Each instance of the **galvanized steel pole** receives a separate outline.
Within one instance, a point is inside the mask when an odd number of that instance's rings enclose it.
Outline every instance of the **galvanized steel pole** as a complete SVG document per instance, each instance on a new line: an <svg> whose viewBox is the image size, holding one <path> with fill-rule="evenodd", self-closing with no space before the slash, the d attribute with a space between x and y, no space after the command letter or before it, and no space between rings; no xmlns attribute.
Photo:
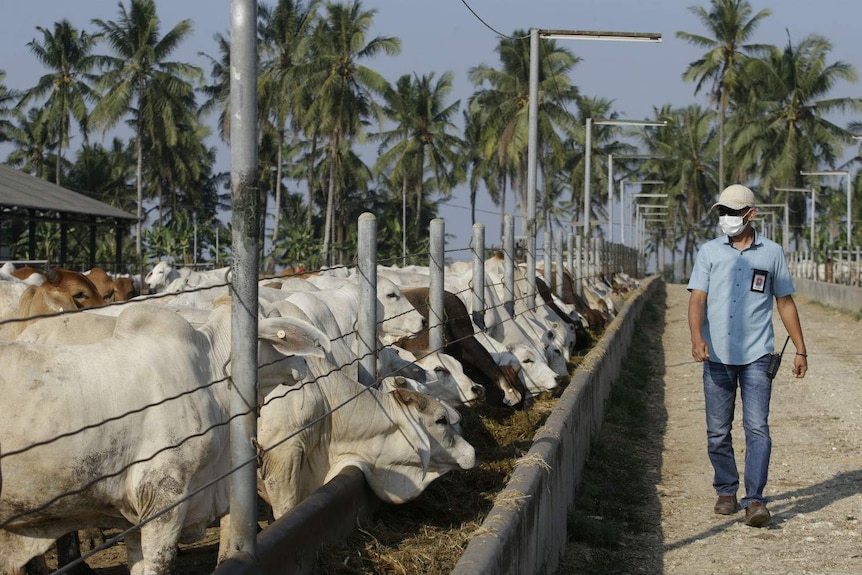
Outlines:
<svg viewBox="0 0 862 575"><path fill-rule="evenodd" d="M359 282L359 303L357 353L360 362L358 368L358 381L364 385L369 386L375 385L377 370L377 276L377 224L375 215L366 212L360 215L358 222L358 260Z"/></svg>
<svg viewBox="0 0 862 575"><path fill-rule="evenodd" d="M433 351L443 351L444 345L443 331L444 311L444 270L445 244L445 223L443 219L435 218L430 223L430 249L429 266L430 270L429 311L429 348Z"/></svg>
<svg viewBox="0 0 862 575"><path fill-rule="evenodd" d="M543 255L544 263L543 278L547 286L552 286L552 269L553 241L551 232L547 229L544 233L544 251Z"/></svg>
<svg viewBox="0 0 862 575"><path fill-rule="evenodd" d="M563 235L560 230L557 235L555 258L556 266L556 293L558 297L563 298L563 277L564 279L563 270Z"/></svg>
<svg viewBox="0 0 862 575"><path fill-rule="evenodd" d="M535 305L536 249L536 237L537 233L536 218L537 157L538 153L538 101L539 57L539 31L531 28L530 34L529 91L528 116L528 163L526 220L524 224L524 234L526 238L527 288L526 301L528 309L534 309Z"/></svg>
<svg viewBox="0 0 862 575"><path fill-rule="evenodd" d="M257 425L257 404L258 290L257 275L259 266L260 210L257 182L257 0L231 0L230 95L231 134L230 138L232 217L232 239L231 358L231 378L233 389L231 396L230 448L232 468L244 465L231 475L230 492L230 554L241 552L256 555L257 517L257 479L255 438Z"/></svg>
<svg viewBox="0 0 862 575"><path fill-rule="evenodd" d="M485 271L484 267L485 255L485 228L483 224L479 223L473 224L472 249L473 258L472 279L472 316L474 324L484 332L486 328L484 316L485 303L484 300L485 280Z"/></svg>
<svg viewBox="0 0 862 575"><path fill-rule="evenodd" d="M510 215L505 215L504 220L504 302L504 308L508 313L510 317L514 317L514 277L515 255L514 224L514 218Z"/></svg>

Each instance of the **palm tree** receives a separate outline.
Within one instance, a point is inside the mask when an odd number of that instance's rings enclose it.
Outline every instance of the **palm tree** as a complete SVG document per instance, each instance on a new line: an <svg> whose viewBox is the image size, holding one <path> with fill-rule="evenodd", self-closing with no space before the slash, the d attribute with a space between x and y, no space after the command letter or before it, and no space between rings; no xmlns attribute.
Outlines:
<svg viewBox="0 0 862 575"><path fill-rule="evenodd" d="M18 113L13 104L21 95L16 91L9 89L5 84L6 71L0 69L0 142L8 141L10 132L15 127L8 118L14 118Z"/></svg>
<svg viewBox="0 0 862 575"><path fill-rule="evenodd" d="M69 188L94 197L99 200L126 211L133 211L135 202L135 192L133 183L134 173L134 157L128 144L115 137L107 148L99 143L85 143L77 152L75 160L68 172L66 184Z"/></svg>
<svg viewBox="0 0 862 575"><path fill-rule="evenodd" d="M803 184L800 171L815 170L824 165L834 169L843 152L843 143L851 141L852 133L832 121L829 116L836 113L862 110L862 98L831 97L830 93L839 81L856 82L859 74L851 64L840 61L828 63L827 59L832 46L828 39L810 34L794 45L790 39L784 49L773 48L766 57L749 61L746 70L748 105L741 109L734 123L739 122L735 146L742 160L760 180L763 187L770 190L775 186L799 186ZM804 197L794 195L790 202L797 236L801 229Z"/></svg>
<svg viewBox="0 0 862 575"><path fill-rule="evenodd" d="M36 108L31 108L26 115L20 115L18 124L10 125L7 135L8 139L14 147L7 160L9 164L26 172L46 180L49 179L49 167L52 162L52 153L56 148L56 142L48 121L42 111Z"/></svg>
<svg viewBox="0 0 862 575"><path fill-rule="evenodd" d="M483 65L469 69L469 77L480 89L469 99L471 113L481 114L489 137L488 145L499 155L501 166L511 166L512 187L518 194L522 216L526 218L527 168L530 50L527 32L517 29L511 37L501 39L497 49L502 66L499 70ZM548 159L563 154L564 145L558 130L567 127L572 131L577 119L566 107L578 98L578 90L568 81L569 73L580 60L567 50L559 47L554 40L540 39L538 123L539 168L543 175L547 173Z"/></svg>
<svg viewBox="0 0 862 575"><path fill-rule="evenodd" d="M447 105L445 100L451 92L453 77L448 71L435 83L433 73L421 76L402 75L397 81L395 86L386 91L384 113L396 124L394 128L374 135L381 142L376 168L379 172L391 167L391 176L400 182L403 205L402 216L402 233L406 235L406 198L409 186L415 190L414 229L418 237L420 230L421 211L426 183L425 176L430 173L429 184L446 194L450 193L455 181L454 171L463 140L450 132L455 129L452 117L458 110L459 101ZM406 237L401 244L406 247ZM406 248L401 257L406 257Z"/></svg>
<svg viewBox="0 0 862 575"><path fill-rule="evenodd" d="M661 109L653 109L656 119L666 120L668 125L648 137L643 136L640 141L649 154L661 156L661 160L650 160L644 167L643 176L648 179L664 179L663 189L668 193L670 217L675 224L672 234L672 245L676 246L679 241L683 241L683 277L687 276L687 271L693 262L695 248L715 226L706 215L715 198L714 190L717 178L717 169L713 162L715 145L714 118L715 113L696 105L676 110L665 104Z"/></svg>
<svg viewBox="0 0 862 575"><path fill-rule="evenodd" d="M363 125L377 109L373 97L384 93L389 83L379 74L359 62L382 53L393 55L400 52L400 40L393 37L377 36L366 42L366 35L372 26L376 10L365 10L359 1L342 4L327 3L325 16L315 29L308 69L300 72L306 79L308 86L317 86L308 113L318 123L320 132L328 138L326 153L329 171L323 244L323 263L329 264L329 252L336 204L340 200L342 179L341 172L352 142L363 132Z"/></svg>
<svg viewBox="0 0 862 575"><path fill-rule="evenodd" d="M64 146L68 144L71 118L76 120L81 131L86 138L87 106L86 101L95 98L89 83L95 78L89 73L94 65L94 58L91 53L95 41L94 37L85 32L80 32L66 19L54 24L53 32L40 26L36 28L42 35L42 43L34 39L27 44L37 59L52 71L40 77L35 86L25 92L18 105L20 108L36 99L46 99L42 107L52 130L56 133L57 150L55 165L55 182L59 185L61 181L61 165Z"/></svg>
<svg viewBox="0 0 862 575"><path fill-rule="evenodd" d="M465 160L461 165L470 172L468 178L470 194L471 223L475 224L476 198L480 183L484 185L490 196L496 204L500 204L500 191L505 188L505 178L501 176L500 165L492 151L487 154L484 148L484 131L480 116L470 110L466 110L462 113L464 127L462 156ZM504 227L504 213L501 212L500 228L500 235L503 236Z"/></svg>
<svg viewBox="0 0 862 575"><path fill-rule="evenodd" d="M200 89L206 97L199 110L199 115L204 116L217 110L219 115L217 123L218 127L219 137L223 142L228 143L230 139L230 122L229 105L230 83L230 41L228 37L220 33L214 34L214 39L218 47L218 57L211 56L204 52L198 52L198 55L208 59L210 63L210 73L213 83L204 86Z"/></svg>
<svg viewBox="0 0 862 575"><path fill-rule="evenodd" d="M603 98L579 97L577 101L577 115L585 121L567 127L563 132L567 137L563 144L563 152L557 155L558 162L555 166L554 175L548 178L555 184L548 190L560 195L565 190L572 190L566 209L570 220L576 219L583 205L583 195L586 164L586 135L585 118L618 119L618 113L612 110L612 101ZM606 158L609 154L620 155L633 153L635 148L621 139L623 132L621 126L593 124L591 139L591 158L596 159ZM591 181L596 181L599 192L590 199L601 205L606 205L606 193L608 172L601 161L591 161ZM546 193L546 202L545 210L550 211L556 197Z"/></svg>
<svg viewBox="0 0 862 575"><path fill-rule="evenodd" d="M262 4L259 9L261 45L261 70L258 82L261 108L263 113L267 114L274 125L277 135L276 173L274 185L275 189L275 213L272 241L276 245L281 228L279 224L282 208L281 193L282 189L285 137L288 120L292 118L294 126L298 128L301 119L303 79L298 72L305 61L312 29L320 0L311 0L307 6L300 0L280 0L273 10Z"/></svg>
<svg viewBox="0 0 862 575"><path fill-rule="evenodd" d="M718 184L719 190L724 189L725 173L725 125L727 109L739 84L742 65L748 55L768 50L768 45L746 44L762 21L772 13L766 8L754 14L749 0L711 0L711 10L698 6L689 7L691 11L701 22L711 36L706 36L678 31L676 36L708 51L703 57L689 64L683 75L684 81L696 81L695 94L699 92L706 82L711 81L710 100L718 102L719 118L719 151Z"/></svg>
<svg viewBox="0 0 862 575"><path fill-rule="evenodd" d="M142 168L144 139L147 134L152 142L161 139L167 145L175 145L179 135L178 125L188 119L190 105L194 104L194 89L190 82L202 79L201 69L186 63L166 60L192 32L191 20L182 20L164 35L160 37L160 24L154 0L130 0L129 10L120 2L118 22L93 19L114 54L95 57L104 71L98 83L104 94L91 112L90 124L106 131L128 114L132 115L131 123L135 129L137 204L136 253L142 268L141 231L143 196Z"/></svg>

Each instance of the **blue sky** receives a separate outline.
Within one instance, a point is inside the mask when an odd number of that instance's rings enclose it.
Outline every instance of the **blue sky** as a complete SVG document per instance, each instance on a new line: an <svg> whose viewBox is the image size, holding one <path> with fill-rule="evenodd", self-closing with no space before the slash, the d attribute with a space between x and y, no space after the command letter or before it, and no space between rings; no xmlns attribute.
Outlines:
<svg viewBox="0 0 862 575"><path fill-rule="evenodd" d="M467 77L468 69L479 64L498 65L494 50L499 38L489 27L509 36L515 29L599 30L660 33L664 40L659 44L597 41L559 41L582 59L571 78L584 94L612 99L622 119L643 119L652 116L652 109L667 103L680 107L696 102L707 105L706 95L693 95L694 85L682 82L681 75L688 63L700 57L702 50L674 37L678 30L703 34L701 24L687 8L694 5L708 6L707 0L465 0L484 23L471 13L462 0L364 0L364 7L377 10L373 34L400 37L403 51L397 56L382 56L368 63L391 81L406 73L454 72L454 99L460 99L463 106L474 89ZM30 53L26 43L40 35L35 26L50 27L64 17L80 28L92 31L91 19L116 20L118 13L118 0L28 0L23 2L0 0L0 69L6 70L6 86L17 89L30 88L45 71ZM862 3L858 0L751 0L755 11L768 7L772 12L757 31L754 42L785 46L789 34L794 43L809 33L827 36L834 43L830 61L848 61L862 74L862 52L858 27L862 19ZM176 53L176 59L207 66L199 51L217 55L213 34L230 30L230 2L226 0L158 0L158 10L165 30L183 18L194 22L193 38ZM469 191L461 186L441 214L452 237L446 248L467 247L470 238ZM476 218L486 226L486 242L499 243L499 215L481 210ZM837 85L832 96L862 96L862 83ZM225 148L213 139L212 144L220 148L217 170L229 170L229 157ZM490 212L494 209L484 192L479 196L479 208ZM857 117L835 119L843 125ZM0 158L5 158L9 149L0 147Z"/></svg>

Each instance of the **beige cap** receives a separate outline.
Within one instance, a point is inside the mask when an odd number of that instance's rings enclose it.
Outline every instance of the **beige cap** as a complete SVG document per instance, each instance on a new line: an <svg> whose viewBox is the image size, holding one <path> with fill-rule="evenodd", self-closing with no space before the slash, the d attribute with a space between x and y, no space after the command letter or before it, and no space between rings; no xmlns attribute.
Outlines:
<svg viewBox="0 0 862 575"><path fill-rule="evenodd" d="M713 205L711 209L715 209L719 205L724 206L733 210L738 210L747 207L753 207L755 203L754 193L748 187L738 184L732 184L724 189L721 193L717 202Z"/></svg>

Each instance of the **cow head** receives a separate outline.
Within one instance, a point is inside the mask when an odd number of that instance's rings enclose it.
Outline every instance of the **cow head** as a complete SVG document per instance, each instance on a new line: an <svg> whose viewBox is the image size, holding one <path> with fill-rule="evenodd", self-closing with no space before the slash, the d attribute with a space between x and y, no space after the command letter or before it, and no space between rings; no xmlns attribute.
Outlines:
<svg viewBox="0 0 862 575"><path fill-rule="evenodd" d="M105 301L94 285L83 273L56 268L45 272L46 281L37 287L31 287L23 293L19 301L18 317L28 317L59 312L100 306L104 305Z"/></svg>
<svg viewBox="0 0 862 575"><path fill-rule="evenodd" d="M417 497L433 480L454 469L471 469L475 464L475 450L461 435L459 413L444 403L427 395L404 389L397 389L389 394L392 409L388 410L396 428L387 438L385 448L381 450L373 466L363 462L359 465L371 487L379 498L389 503L402 503Z"/></svg>

